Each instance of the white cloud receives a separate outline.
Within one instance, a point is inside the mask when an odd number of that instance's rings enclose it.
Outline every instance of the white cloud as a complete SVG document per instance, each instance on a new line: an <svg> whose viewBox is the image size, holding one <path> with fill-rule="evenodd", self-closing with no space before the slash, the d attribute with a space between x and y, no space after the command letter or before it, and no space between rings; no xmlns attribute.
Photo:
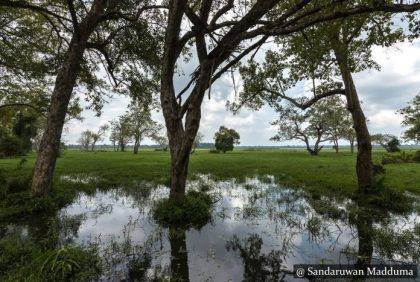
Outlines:
<svg viewBox="0 0 420 282"><path fill-rule="evenodd" d="M372 134L377 133L386 133L400 135L400 127L402 120L402 116L391 110L381 110L369 117L369 127L372 128Z"/></svg>

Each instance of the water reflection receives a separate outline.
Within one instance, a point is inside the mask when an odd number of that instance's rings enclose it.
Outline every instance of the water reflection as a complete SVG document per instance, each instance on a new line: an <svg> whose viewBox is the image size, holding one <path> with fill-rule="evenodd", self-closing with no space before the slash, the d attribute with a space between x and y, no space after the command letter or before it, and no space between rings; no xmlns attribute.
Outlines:
<svg viewBox="0 0 420 282"><path fill-rule="evenodd" d="M277 184L273 177L265 177L262 182L259 178L249 178L242 184L235 180L217 181L209 176L203 175L188 184L188 189L205 190L219 200L214 208L212 221L198 230L194 229L162 228L151 217L153 202L169 195L169 189L163 186L155 186L149 183L140 182L133 186L105 191L99 191L94 195L81 194L73 203L51 218L36 218L17 224L0 225L0 240L8 236L19 236L24 239L56 246L71 244L98 244L103 258L102 281L153 281L168 280L175 281L294 281L290 273L294 263L313 263L355 264L361 267L384 261L413 262L418 263L420 251L420 222L416 209L396 212L389 209L380 209L360 199L337 199L325 197L313 197L300 190L288 189ZM44 238L53 238L45 242Z"/></svg>
<svg viewBox="0 0 420 282"><path fill-rule="evenodd" d="M171 276L173 280L180 281L190 281L189 278L188 255L186 240L186 230L178 230L174 228L171 228L169 237L171 252L171 260L170 264L171 268Z"/></svg>
<svg viewBox="0 0 420 282"><path fill-rule="evenodd" d="M257 234L251 234L250 236L241 241L235 234L232 239L227 241L226 247L227 251L238 251L243 262L244 268L243 281L253 281L257 282L272 281L284 281L283 279L286 273L282 267L281 251L276 250L272 250L267 254L263 254L261 253L263 242L262 238Z"/></svg>

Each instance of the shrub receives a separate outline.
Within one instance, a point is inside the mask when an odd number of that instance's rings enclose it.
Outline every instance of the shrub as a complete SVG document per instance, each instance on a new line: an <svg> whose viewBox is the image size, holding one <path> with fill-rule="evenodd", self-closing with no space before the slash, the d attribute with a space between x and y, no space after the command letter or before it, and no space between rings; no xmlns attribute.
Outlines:
<svg viewBox="0 0 420 282"><path fill-rule="evenodd" d="M379 164L373 164L373 175L376 175L374 176L378 175L385 174L385 170L383 166Z"/></svg>
<svg viewBox="0 0 420 282"><path fill-rule="evenodd" d="M17 156L25 154L25 152L23 148L23 145L22 140L14 136L3 136L0 140L0 152L3 156L7 157L12 156Z"/></svg>
<svg viewBox="0 0 420 282"><path fill-rule="evenodd" d="M418 151L414 154L407 153L404 151L397 153L386 153L382 158L382 165L396 163L401 163L416 162L417 157L420 161L420 151Z"/></svg>
<svg viewBox="0 0 420 282"><path fill-rule="evenodd" d="M400 143L399 140L395 137L394 137L385 145L385 149L389 152L399 152L400 150L399 145L400 147Z"/></svg>
<svg viewBox="0 0 420 282"><path fill-rule="evenodd" d="M221 152L215 149L211 149L210 148L209 153L216 154L220 153Z"/></svg>
<svg viewBox="0 0 420 282"><path fill-rule="evenodd" d="M417 150L414 154L412 158L413 161L416 162L420 162L420 150Z"/></svg>
<svg viewBox="0 0 420 282"><path fill-rule="evenodd" d="M202 192L193 191L189 191L183 200L176 200L171 198L158 201L155 206L153 211L154 217L158 222L165 226L187 227L192 226L198 228L200 228L206 224L211 218L211 214L212 198L208 195Z"/></svg>
<svg viewBox="0 0 420 282"><path fill-rule="evenodd" d="M6 185L6 189L8 193L18 193L23 192L29 190L29 189L31 182L31 177L29 176L17 176L19 177L14 177L7 179Z"/></svg>

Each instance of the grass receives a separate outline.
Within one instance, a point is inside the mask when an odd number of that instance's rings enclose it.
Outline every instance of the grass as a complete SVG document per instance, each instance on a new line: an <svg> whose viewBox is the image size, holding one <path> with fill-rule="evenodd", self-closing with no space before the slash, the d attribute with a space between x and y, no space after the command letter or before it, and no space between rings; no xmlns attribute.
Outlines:
<svg viewBox="0 0 420 282"><path fill-rule="evenodd" d="M200 173L209 173L218 178L243 178L247 176L273 174L281 184L292 187L304 187L308 190L322 192L334 192L350 194L356 190L356 182L355 167L356 155L348 152L342 152L338 154L332 151L325 150L318 156L311 156L303 150L262 150L250 151L238 150L224 154L209 154L208 150L197 150L195 154L191 155L190 168L190 176ZM55 183L60 175L93 175L101 179L104 185L120 185L137 180L155 181L164 183L168 179L169 173L169 153L149 150L141 150L139 155L135 155L130 152L115 152L111 151L91 152L85 152L74 150L66 150L57 163ZM384 181L385 187L401 190L406 190L420 194L420 163L401 163L385 165L386 175ZM35 154L31 154L25 157L27 161L21 170L16 169L21 158L0 159L0 169L4 169L8 176L18 175L24 172L28 173L32 171L35 160ZM379 163L386 151L374 150L373 155L375 162Z"/></svg>
<svg viewBox="0 0 420 282"><path fill-rule="evenodd" d="M33 197L29 190L29 183L36 157L33 153L25 156L26 162L19 158L0 159L0 221L15 221L26 215L42 211L50 213L71 202L78 191L93 192L98 188L103 189L118 186L136 187L137 181L151 181L166 183L169 175L169 152L141 150L139 155L135 155L130 152L103 151L99 152L84 152L76 150L66 150L58 161L54 181L53 193L47 197ZM285 186L303 188L312 193L314 208L322 214L327 214L335 218L343 217L342 211L334 208L321 199L321 195L341 194L347 196L357 196L355 168L356 156L344 151L337 154L333 151L323 150L319 156L311 156L303 150L238 150L224 154L210 154L208 150L198 150L191 156L190 167L190 178L199 173L210 174L219 179L236 178L240 180L248 176L260 176L263 182L266 175L273 175L279 183ZM94 280L100 272L98 254L93 250L85 250L75 246L60 248L54 243L58 241L55 232L51 232L53 238L44 238L41 245L16 238L1 238L0 243L0 281L22 281L26 278L36 281L85 281ZM162 201L156 206L158 221L166 221L167 225L180 225L179 218L192 217L197 219L197 226L202 220L207 222L209 215L209 200L194 194L182 206L174 205L169 201ZM383 182L384 187L398 193L406 190L420 195L420 163L399 163L385 165L386 175ZM394 201L406 206L397 193L390 193L388 197L374 197L388 208ZM315 237L319 232L321 227L317 219L313 218L309 227ZM85 178L88 182L59 181L62 176ZM380 163L385 151L375 150L373 154L376 163ZM246 207L246 215L251 216L262 211ZM384 241L389 240L390 235L383 233L380 238ZM200 190L205 191L210 188L202 186ZM407 234L407 242L413 241ZM71 223L77 225L77 218ZM183 209L186 205L191 208ZM35 274L34 269L40 270ZM402 248L407 246L399 244Z"/></svg>
<svg viewBox="0 0 420 282"><path fill-rule="evenodd" d="M191 226L199 229L206 224L211 219L212 197L202 192L192 191L188 191L183 200L179 201L170 198L168 199L163 199L157 202L154 208L154 217L158 222L164 226L173 227L183 227L187 229Z"/></svg>

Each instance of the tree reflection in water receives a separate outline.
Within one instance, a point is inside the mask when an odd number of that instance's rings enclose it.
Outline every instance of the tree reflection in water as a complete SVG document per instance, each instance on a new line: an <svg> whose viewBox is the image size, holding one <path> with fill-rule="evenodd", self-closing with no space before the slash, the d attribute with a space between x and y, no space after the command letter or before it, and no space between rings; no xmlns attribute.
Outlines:
<svg viewBox="0 0 420 282"><path fill-rule="evenodd" d="M182 229L170 228L169 237L170 244L171 250L171 281L189 281L188 253L187 249L186 240L186 231Z"/></svg>
<svg viewBox="0 0 420 282"><path fill-rule="evenodd" d="M244 264L244 268L243 281L263 282L264 281L283 281L285 274L281 266L282 266L281 252L279 251L272 250L267 254L261 254L263 242L262 238L257 234L253 234L241 241L235 234L232 239L227 242L226 247L227 251L239 251L239 252Z"/></svg>

